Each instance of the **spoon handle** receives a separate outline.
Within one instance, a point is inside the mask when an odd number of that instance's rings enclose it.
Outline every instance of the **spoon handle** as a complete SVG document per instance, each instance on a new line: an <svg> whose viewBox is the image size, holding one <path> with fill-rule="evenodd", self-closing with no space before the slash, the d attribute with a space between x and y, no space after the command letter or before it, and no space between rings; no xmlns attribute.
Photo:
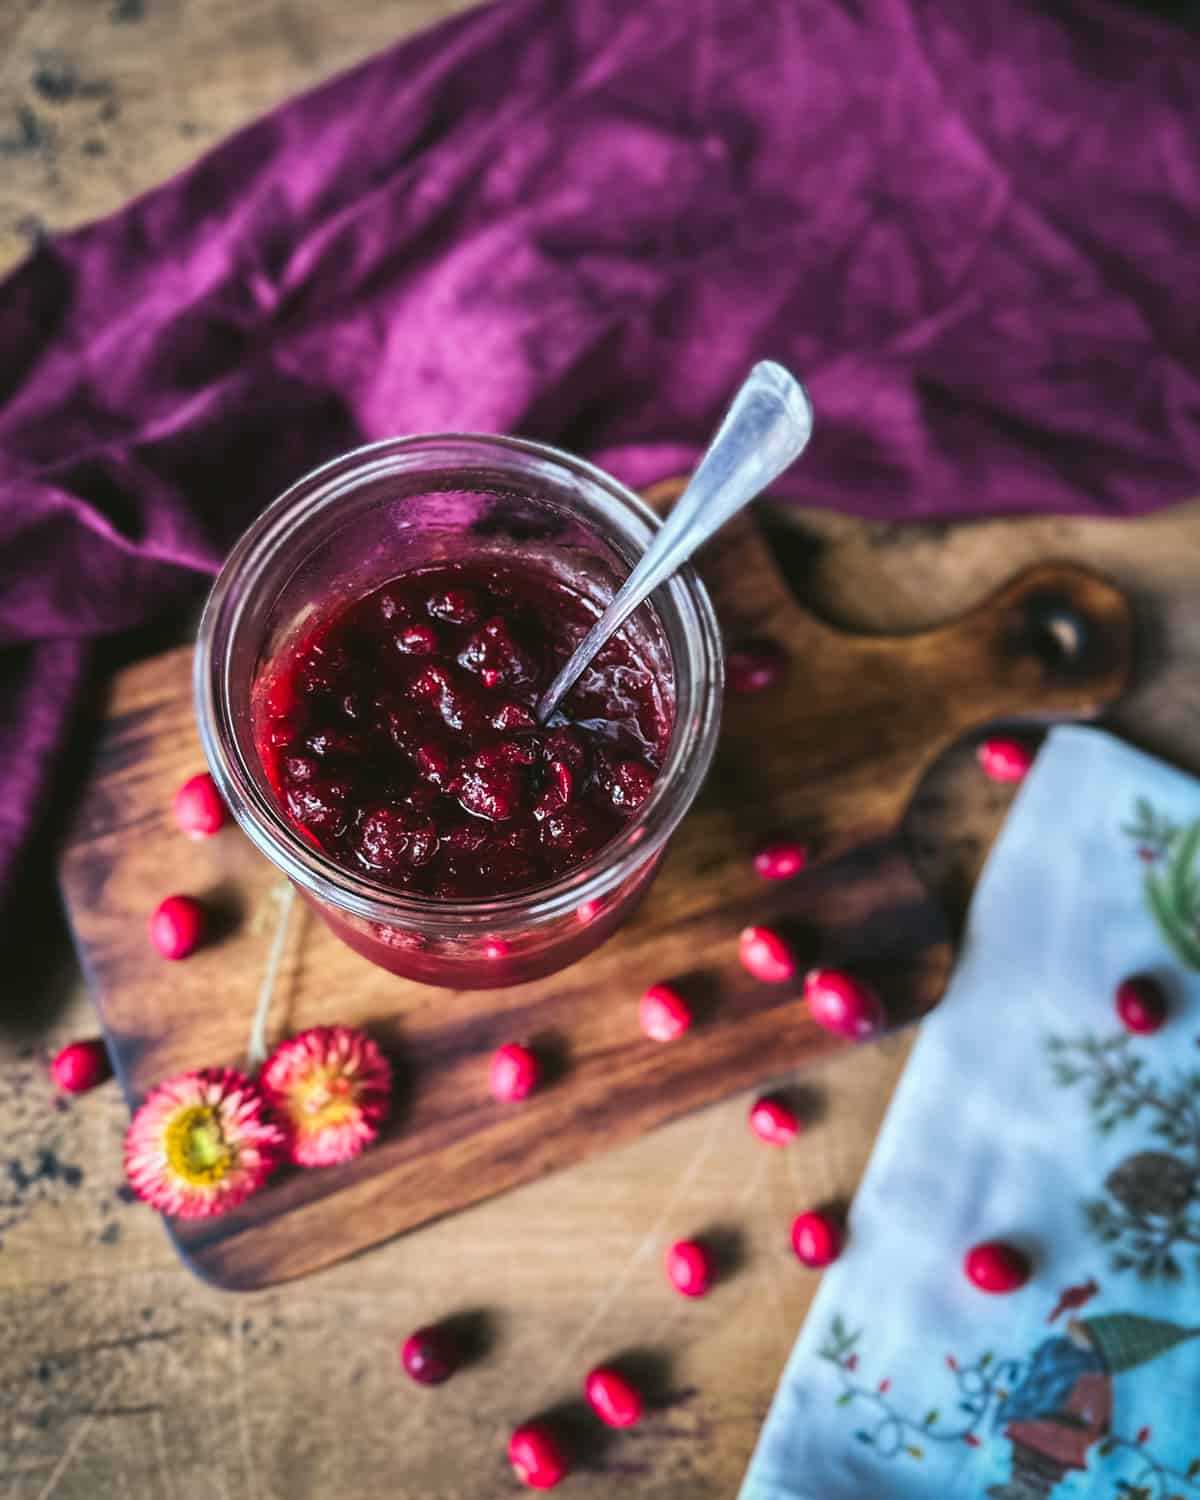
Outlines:
<svg viewBox="0 0 1200 1500"><path fill-rule="evenodd" d="M760 493L801 454L811 437L813 418L812 405L802 384L778 363L767 361L756 364L735 397L695 473L640 562L539 700L536 711L539 722L545 723L593 657L642 602L722 526Z"/></svg>

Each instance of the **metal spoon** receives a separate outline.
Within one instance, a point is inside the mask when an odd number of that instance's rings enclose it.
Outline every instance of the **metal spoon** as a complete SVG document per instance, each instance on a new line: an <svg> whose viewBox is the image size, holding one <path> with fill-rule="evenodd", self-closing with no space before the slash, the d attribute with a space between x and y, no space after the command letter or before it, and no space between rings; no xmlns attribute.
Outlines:
<svg viewBox="0 0 1200 1500"><path fill-rule="evenodd" d="M693 476L652 543L596 624L592 627L539 700L535 713L540 723L545 723L592 659L633 612L705 542L800 456L812 435L813 409L803 385L778 363L766 361L755 365L734 399Z"/></svg>

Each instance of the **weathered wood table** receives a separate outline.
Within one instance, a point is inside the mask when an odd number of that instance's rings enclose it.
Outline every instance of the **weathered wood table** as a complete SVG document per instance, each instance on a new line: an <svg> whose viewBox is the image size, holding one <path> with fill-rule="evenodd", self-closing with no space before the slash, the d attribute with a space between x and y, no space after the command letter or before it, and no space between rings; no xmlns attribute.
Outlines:
<svg viewBox="0 0 1200 1500"><path fill-rule="evenodd" d="M797 1208L853 1192L910 1043L904 1037L859 1050L806 1079L814 1120L793 1148L768 1152L745 1129L743 1096L671 1125L633 1145L444 1221L295 1285L236 1298L202 1285L178 1264L156 1218L123 1195L119 1148L127 1115L115 1087L56 1106L44 1061L63 1040L95 1030L83 983L68 976L63 997L48 994L34 1035L0 1036L0 1500L373 1500L382 1494L440 1500L515 1493L503 1455L508 1427L534 1409L577 1397L579 1377L596 1358L635 1346L658 1352L672 1403L588 1461L570 1494L693 1500L732 1495L816 1280L790 1257L786 1227ZM187 163L200 149L277 101L453 8L439 0L12 0L0 10L0 265L14 265L33 237L105 212ZM836 620L869 629L917 627L959 610L1026 562L1058 555L1092 563L1129 590L1145 619L1140 684L1113 721L1135 740L1199 770L1200 504L1138 523L1032 521L937 528L871 526L809 513L779 519L779 540L800 593ZM1009 797L980 777L966 749L953 753L928 776L908 822L921 867L958 916ZM477 1311L491 1351L442 1390L415 1389L398 1371L397 1344L419 1321L446 1311ZM666 1290L659 1262L666 1242L699 1226L725 1227L738 1243L738 1269L704 1302L689 1304Z"/></svg>

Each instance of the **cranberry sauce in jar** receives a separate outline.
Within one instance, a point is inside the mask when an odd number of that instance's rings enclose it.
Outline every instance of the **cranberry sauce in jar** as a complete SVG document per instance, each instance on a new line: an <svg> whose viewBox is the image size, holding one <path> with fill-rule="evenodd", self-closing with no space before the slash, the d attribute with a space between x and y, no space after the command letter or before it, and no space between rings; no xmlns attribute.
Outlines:
<svg viewBox="0 0 1200 1500"><path fill-rule="evenodd" d="M402 893L452 900L497 897L544 884L572 870L606 845L649 796L671 735L671 691L621 636L609 642L544 729L532 715L536 700L597 615L595 607L546 569L482 560L434 565L407 573L322 619L260 671L254 694L258 750L281 808L300 833L345 868Z"/></svg>

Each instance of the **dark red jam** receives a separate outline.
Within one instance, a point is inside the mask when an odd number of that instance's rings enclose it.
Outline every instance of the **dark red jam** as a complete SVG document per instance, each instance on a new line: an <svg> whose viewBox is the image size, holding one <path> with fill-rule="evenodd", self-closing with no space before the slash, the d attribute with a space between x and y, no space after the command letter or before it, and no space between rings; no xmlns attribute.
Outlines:
<svg viewBox="0 0 1200 1500"><path fill-rule="evenodd" d="M262 672L255 697L260 755L284 811L305 835L341 865L398 890L450 899L492 897L545 883L579 865L608 843L649 796L669 739L671 703L666 686L623 638L609 642L546 728L538 728L532 711L538 696L596 617L594 607L552 575L515 565L483 563L439 565L407 573L327 618Z"/></svg>

